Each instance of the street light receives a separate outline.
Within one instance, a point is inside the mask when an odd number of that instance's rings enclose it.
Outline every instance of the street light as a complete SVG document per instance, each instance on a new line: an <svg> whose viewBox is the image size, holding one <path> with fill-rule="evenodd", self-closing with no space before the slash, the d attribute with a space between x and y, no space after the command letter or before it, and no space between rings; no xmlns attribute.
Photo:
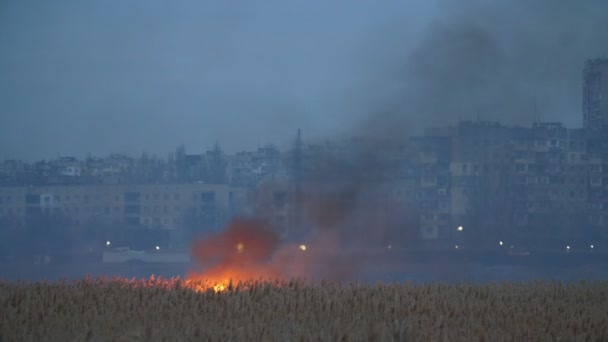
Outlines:
<svg viewBox="0 0 608 342"><path fill-rule="evenodd" d="M499 245L502 246L503 246L503 241L499 241Z"/></svg>
<svg viewBox="0 0 608 342"><path fill-rule="evenodd" d="M463 227L462 226L458 226L457 229L459 231L463 231Z"/></svg>
<svg viewBox="0 0 608 342"><path fill-rule="evenodd" d="M455 245L454 248L457 249L460 247L457 245Z"/></svg>
<svg viewBox="0 0 608 342"><path fill-rule="evenodd" d="M107 241L106 242L106 246L109 247L111 243L109 240Z"/></svg>
<svg viewBox="0 0 608 342"><path fill-rule="evenodd" d="M156 246L155 249L158 250L161 248L158 246Z"/></svg>

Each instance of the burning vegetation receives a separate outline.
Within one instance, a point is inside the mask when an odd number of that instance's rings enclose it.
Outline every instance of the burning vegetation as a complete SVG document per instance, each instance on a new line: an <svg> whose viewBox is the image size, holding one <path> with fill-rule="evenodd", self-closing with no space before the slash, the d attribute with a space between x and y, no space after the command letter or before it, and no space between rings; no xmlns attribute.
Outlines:
<svg viewBox="0 0 608 342"><path fill-rule="evenodd" d="M250 279L279 279L283 278L282 270L270 260L279 247L280 243L278 235L265 220L239 218L231 221L225 229L217 234L195 241L191 248L191 253L200 270L190 272L187 276L187 283L201 291L211 286L217 291L225 290L229 283L243 282Z"/></svg>
<svg viewBox="0 0 608 342"><path fill-rule="evenodd" d="M268 221L262 219L244 218L235 218L222 231L195 241L191 247L191 252L197 268L187 274L186 281L189 286L202 291L213 287L216 291L224 291L229 283L235 284L251 280L285 281L294 278L321 279L332 281L355 280L362 264L356 253L341 244L338 234L330 230L316 231L305 241L292 242L282 241L276 231Z"/></svg>
<svg viewBox="0 0 608 342"><path fill-rule="evenodd" d="M235 284L249 280L287 280L293 278L317 278L331 280L352 280L354 274L350 270L344 257L348 254L336 241L330 233L324 232L304 243L297 243L282 241L276 231L268 221L261 219L235 218L224 229L216 234L197 240L191 245L191 253L198 268L188 273L186 277L188 285L200 290L211 288L222 292L230 282Z"/></svg>

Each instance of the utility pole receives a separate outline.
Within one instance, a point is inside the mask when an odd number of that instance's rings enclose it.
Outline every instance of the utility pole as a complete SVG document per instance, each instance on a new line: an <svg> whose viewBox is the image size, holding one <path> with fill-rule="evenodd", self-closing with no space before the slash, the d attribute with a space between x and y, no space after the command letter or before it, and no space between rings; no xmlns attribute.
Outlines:
<svg viewBox="0 0 608 342"><path fill-rule="evenodd" d="M297 233L301 228L301 221L302 199L302 142L301 129L298 129L297 134L296 140L294 145L293 156L293 173L294 191L295 189L294 198L294 227Z"/></svg>

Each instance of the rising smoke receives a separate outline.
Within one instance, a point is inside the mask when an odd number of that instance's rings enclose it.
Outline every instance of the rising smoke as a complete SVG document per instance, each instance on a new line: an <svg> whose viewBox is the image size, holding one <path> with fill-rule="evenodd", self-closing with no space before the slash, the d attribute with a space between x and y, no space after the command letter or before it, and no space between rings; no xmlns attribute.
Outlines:
<svg viewBox="0 0 608 342"><path fill-rule="evenodd" d="M390 175L395 167L381 160L380 152L405 144L410 135L420 133L423 127L451 124L459 120L494 120L509 124L529 124L535 120L561 121L570 126L580 126L581 70L585 59L608 55L608 20L604 17L608 10L608 1L531 0L514 2L498 1L439 1L439 14L422 32L418 42L405 56L394 56L393 63L382 67L390 69L385 78L377 78L361 98L370 100L363 105L369 114L346 135L362 137L358 142L349 141L350 154L321 152L309 160L308 176L320 182L305 181L302 200L304 224L312 227L312 234L306 241L309 250L303 254L296 246L278 243L266 244L268 256L255 262L254 270L263 265L261 273L285 276L318 276L342 280L351 279L388 258L386 253L361 253L367 250L415 242L415 208L379 199L375 195L391 187ZM261 229L258 223L239 221L228 226L224 234L231 236L235 224L245 231L264 231L254 239L268 239L267 228ZM231 240L230 250L239 243ZM230 256L223 261L233 262Z"/></svg>
<svg viewBox="0 0 608 342"><path fill-rule="evenodd" d="M582 66L587 59L608 56L608 23L604 14L608 9L608 2L600 0L579 1L557 0L503 1L470 0L457 2L439 1L439 13L422 32L418 43L404 55L395 59L387 67L391 72L385 72L390 87L384 86L380 78L372 88L388 92L367 107L372 114L365 118L355 133L398 138L405 134L418 133L427 126L452 124L458 120L494 120L509 124L529 124L535 120L560 121L571 127L581 126Z"/></svg>

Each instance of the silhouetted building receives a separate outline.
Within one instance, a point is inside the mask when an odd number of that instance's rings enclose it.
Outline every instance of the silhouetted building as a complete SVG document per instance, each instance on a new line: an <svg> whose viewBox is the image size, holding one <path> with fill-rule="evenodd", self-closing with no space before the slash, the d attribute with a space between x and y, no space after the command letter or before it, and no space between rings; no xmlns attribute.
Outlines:
<svg viewBox="0 0 608 342"><path fill-rule="evenodd" d="M583 73L583 120L584 128L593 129L604 128L608 128L608 59L594 59L586 62Z"/></svg>

